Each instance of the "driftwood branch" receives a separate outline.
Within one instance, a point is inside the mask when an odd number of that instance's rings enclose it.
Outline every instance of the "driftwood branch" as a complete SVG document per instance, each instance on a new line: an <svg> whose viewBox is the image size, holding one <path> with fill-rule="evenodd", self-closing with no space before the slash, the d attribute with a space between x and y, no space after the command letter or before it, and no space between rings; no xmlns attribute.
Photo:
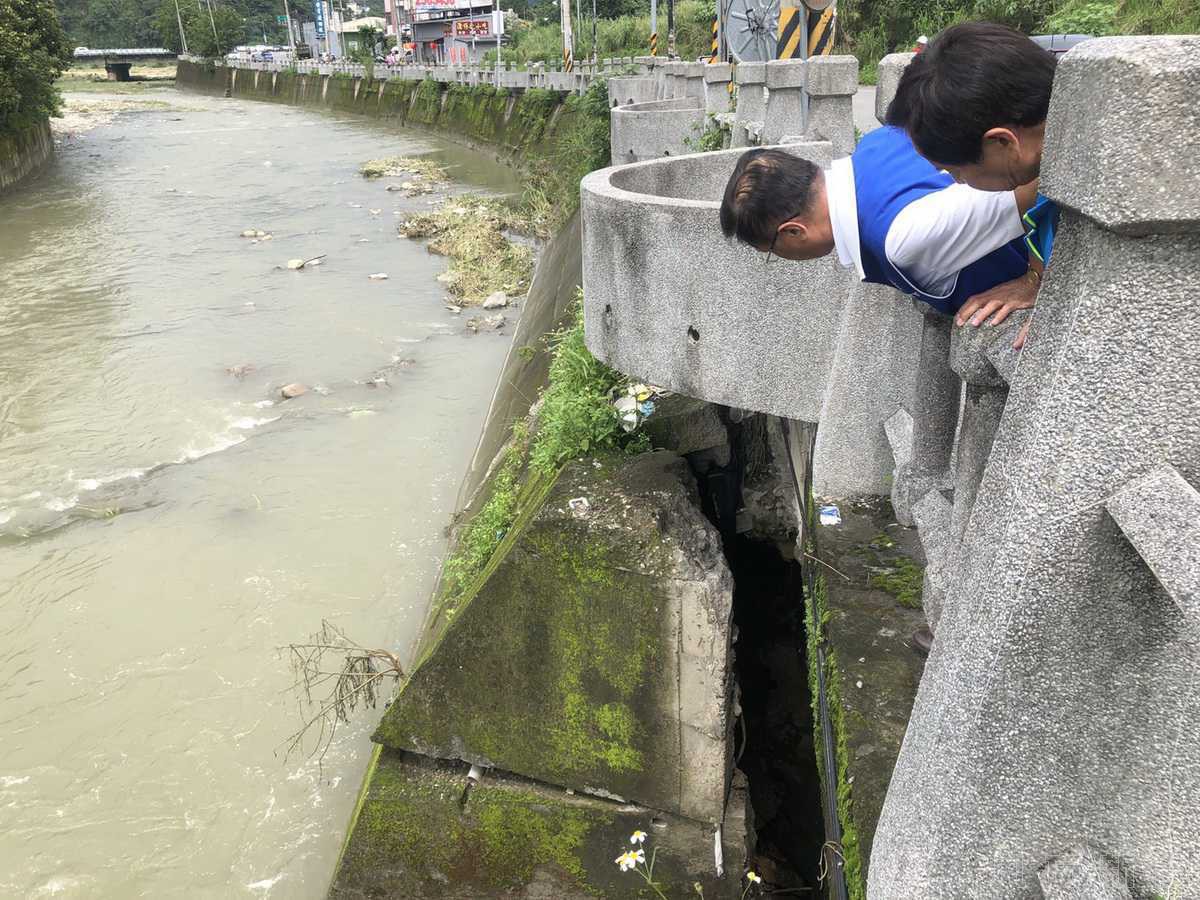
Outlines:
<svg viewBox="0 0 1200 900"><path fill-rule="evenodd" d="M387 650L365 647L350 639L341 628L323 620L321 629L306 642L292 644L279 650L287 655L294 677L292 688L297 700L300 727L283 742L285 760L297 753L314 757L321 763L331 744L339 726L346 724L359 706L375 708L380 697L390 700L406 676L398 656Z"/></svg>

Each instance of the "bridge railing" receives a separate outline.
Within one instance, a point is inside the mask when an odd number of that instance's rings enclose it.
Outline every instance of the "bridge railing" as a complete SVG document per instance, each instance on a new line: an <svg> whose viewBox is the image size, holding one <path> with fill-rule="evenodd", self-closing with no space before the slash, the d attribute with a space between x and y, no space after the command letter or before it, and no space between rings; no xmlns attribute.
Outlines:
<svg viewBox="0 0 1200 900"><path fill-rule="evenodd" d="M1051 885L1129 882L1136 895L1200 894L1200 793L1180 772L1200 771L1200 743L1178 737L1200 733L1200 707L1191 702L1200 658L1200 316L1200 159L1187 139L1199 125L1192 87L1200 77L1200 37L1104 38L1074 47L1060 62L1047 126L1042 190L1062 208L1062 220L1026 349L1018 354L1011 345L1028 312L1000 326L964 327L890 289L860 284L832 259L772 265L721 237L717 221L718 200L739 149L651 159L591 173L583 182L585 335L593 354L632 376L710 402L818 423L812 465L814 492L830 498L891 492L898 521L916 526L926 555L924 606L937 634L876 836L868 894L882 899L969 896L983 883L1000 895L1066 897ZM848 92L838 83L826 97L814 63L739 66L737 108L729 118L734 145L768 141L821 164L847 150ZM672 69L657 100L613 108L613 123L677 101L680 72ZM876 113L881 120L908 56L898 54L881 63Z"/></svg>

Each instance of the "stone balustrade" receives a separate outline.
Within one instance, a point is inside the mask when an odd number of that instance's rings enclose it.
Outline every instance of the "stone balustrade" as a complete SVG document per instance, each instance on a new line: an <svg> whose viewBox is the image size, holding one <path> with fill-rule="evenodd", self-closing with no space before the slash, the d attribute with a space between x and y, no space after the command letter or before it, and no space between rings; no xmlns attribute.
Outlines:
<svg viewBox="0 0 1200 900"><path fill-rule="evenodd" d="M1018 355L1011 343L1029 315L1018 313L1002 326L965 327L888 289L856 283L830 259L766 266L761 256L723 240L717 226L717 202L738 150L653 160L592 173L583 183L585 314L587 343L597 356L632 375L711 402L819 423L812 460L814 492L827 496L891 492L897 519L917 528L927 559L924 605L937 635L875 840L870 869L870 898L977 896L1079 897L1079 885L1107 885L1102 897L1200 894L1200 708L1192 701L1200 659L1200 318L1192 299L1200 289L1200 158L1186 139L1200 127L1194 88L1200 81L1200 37L1101 38L1076 47L1060 61L1046 137L1042 190L1064 209L1053 263L1047 270L1027 349ZM736 147L785 139L782 149L823 162L852 149L852 63L830 58L807 63L741 64L729 143ZM880 62L876 114L882 122L909 54L893 54Z"/></svg>

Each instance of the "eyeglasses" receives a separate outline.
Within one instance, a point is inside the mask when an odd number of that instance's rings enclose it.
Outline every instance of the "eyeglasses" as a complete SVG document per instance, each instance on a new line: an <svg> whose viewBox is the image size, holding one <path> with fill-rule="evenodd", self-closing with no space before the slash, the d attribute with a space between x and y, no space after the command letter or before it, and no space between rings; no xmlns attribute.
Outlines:
<svg viewBox="0 0 1200 900"><path fill-rule="evenodd" d="M765 255L764 265L769 265L772 259L775 246L778 240L781 230L783 224L797 218L803 214L804 210L800 210L794 214L784 219L776 229Z"/></svg>

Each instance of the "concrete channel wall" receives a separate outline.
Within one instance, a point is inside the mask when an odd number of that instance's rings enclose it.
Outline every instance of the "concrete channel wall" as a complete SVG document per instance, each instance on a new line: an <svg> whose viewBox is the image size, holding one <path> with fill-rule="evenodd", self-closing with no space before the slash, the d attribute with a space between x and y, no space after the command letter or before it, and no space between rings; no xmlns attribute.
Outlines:
<svg viewBox="0 0 1200 900"><path fill-rule="evenodd" d="M891 290L856 284L831 260L767 267L758 253L728 244L717 228L717 200L737 151L641 162L593 173L583 183L585 312L588 344L594 353L622 371L711 402L817 423L814 492L830 498L891 492L897 519L916 527L926 554L924 605L937 635L875 839L867 894L873 898L1194 896L1200 894L1200 705L1194 703L1200 648L1200 318L1190 300L1200 289L1200 161L1186 138L1198 129L1195 85L1200 82L1200 37L1104 38L1082 44L1061 59L1047 130L1042 190L1064 208L1061 228L1025 353L1010 346L1027 312L996 328L967 329ZM818 160L846 150L849 109L841 80L768 72L768 66L739 66L737 112L724 118L733 146L782 139L785 149ZM881 120L910 55L897 53L881 62L877 101ZM805 84L830 85L829 104L815 117L816 96L778 97ZM780 132L771 104L796 126Z"/></svg>
<svg viewBox="0 0 1200 900"><path fill-rule="evenodd" d="M49 160L53 153L53 141L48 120L7 133L0 134L0 194L4 193L26 178L35 173Z"/></svg>

